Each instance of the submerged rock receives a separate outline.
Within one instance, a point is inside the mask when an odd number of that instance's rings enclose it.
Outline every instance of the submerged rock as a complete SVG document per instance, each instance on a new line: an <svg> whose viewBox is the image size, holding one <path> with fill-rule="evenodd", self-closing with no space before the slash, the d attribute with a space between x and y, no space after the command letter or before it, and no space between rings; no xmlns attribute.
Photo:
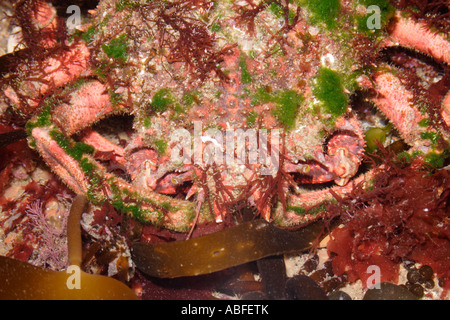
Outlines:
<svg viewBox="0 0 450 320"><path fill-rule="evenodd" d="M415 295L405 288L391 283L380 283L378 288L376 288L377 284L369 289L364 296L363 300L417 300L417 297Z"/></svg>

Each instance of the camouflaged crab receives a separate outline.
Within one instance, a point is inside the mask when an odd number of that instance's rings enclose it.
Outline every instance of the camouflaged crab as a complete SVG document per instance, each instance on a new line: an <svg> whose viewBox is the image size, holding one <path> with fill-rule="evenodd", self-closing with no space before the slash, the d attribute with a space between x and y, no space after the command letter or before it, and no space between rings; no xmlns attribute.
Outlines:
<svg viewBox="0 0 450 320"><path fill-rule="evenodd" d="M444 36L432 32L419 22L404 17L385 1L375 1L379 12L367 11L372 1L297 1L117 0L102 0L92 14L91 23L79 26L77 31L68 38L53 7L45 1L33 0L15 2L17 24L22 27L24 50L29 53L3 76L0 109L3 113L10 107L28 120L29 144L38 151L49 166L74 192L86 194L93 203L111 202L115 208L142 221L185 232L196 223L229 219L230 213L242 204L254 207L265 219L284 225L293 225L317 218L308 209L332 197L328 190L307 187L314 184L331 186L335 194L344 194L353 188L349 181L362 181L365 175L358 175L365 147L364 132L366 118L353 111L350 97L358 91L371 92L370 98L392 123L406 142L425 157L442 155L447 147L449 119L448 79L450 45ZM183 161L172 161L180 142L173 133L183 130L195 136L195 122L202 124L196 147L202 155L225 148L224 133L240 130L249 134L243 150L259 150L267 142L266 153L277 151L277 169L270 174L261 174L267 163L251 163L245 157L233 162L195 161L184 154ZM405 79L411 75L397 68L379 57L390 48L397 48L398 44L430 55L441 68L425 67L421 59L408 56L402 65L421 64L422 74L414 81L430 83L421 87L429 91L434 83L444 84L445 92L419 106L417 96L421 97ZM96 122L111 114L132 114L134 134L124 148L91 129ZM269 136L275 135L276 129L280 131L278 144L269 144ZM126 179L113 173L112 166L126 171ZM240 152L234 144L227 151L233 158ZM370 18L379 19L379 28L369 28ZM250 133L254 133L259 146L251 145Z"/></svg>

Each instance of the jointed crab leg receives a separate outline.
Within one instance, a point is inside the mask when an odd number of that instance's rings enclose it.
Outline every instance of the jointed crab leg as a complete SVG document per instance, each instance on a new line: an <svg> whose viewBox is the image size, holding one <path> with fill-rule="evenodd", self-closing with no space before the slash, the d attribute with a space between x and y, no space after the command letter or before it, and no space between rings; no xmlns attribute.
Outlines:
<svg viewBox="0 0 450 320"><path fill-rule="evenodd" d="M46 128L37 127L32 130L32 135L36 148L43 157L46 162L58 176L65 177L65 182L76 194L86 194L89 187L89 182L86 178L84 173L76 160L66 154L65 152L50 135L50 130Z"/></svg>
<svg viewBox="0 0 450 320"><path fill-rule="evenodd" d="M55 123L62 129L65 134L70 135L87 127L107 115L115 111L115 109L119 110L120 106L114 107L111 102L111 98L105 85L98 81L91 81L81 85L79 88L70 94L70 101L68 104L64 103L57 106L52 113L52 117Z"/></svg>
<svg viewBox="0 0 450 320"><path fill-rule="evenodd" d="M125 151L105 138L97 132L93 130L89 129L85 129L83 132L82 141L94 147L97 152L111 153L114 158L114 161L124 166L126 161L125 158Z"/></svg>
<svg viewBox="0 0 450 320"><path fill-rule="evenodd" d="M396 21L393 27L390 31L390 35L395 41L400 43L405 46L411 47L422 52L429 54L439 61L443 61L450 64L450 42L441 36L428 30L427 26L421 23L415 22L410 19L402 18L404 17L396 16Z"/></svg>
<svg viewBox="0 0 450 320"><path fill-rule="evenodd" d="M181 231L188 231L197 212L199 222L211 219L207 210L197 210L195 203L188 201L176 199L148 190L142 192L127 182L109 173L87 153L83 153L83 148L78 144L74 144L53 127L34 127L31 133L34 144L47 163L64 182L75 192L79 194L87 194L91 201L99 204L109 200L115 208L126 213L143 222L160 225L166 228Z"/></svg>
<svg viewBox="0 0 450 320"><path fill-rule="evenodd" d="M394 126L404 140L416 150L425 154L430 151L431 142L420 138L425 129L421 125L421 121L427 118L426 112L422 113L417 106L414 98L417 93L412 89L407 88L402 79L395 72L383 71L376 71L372 76L374 87L376 94L372 99L375 104L389 120ZM402 18L398 16L389 31L391 38L394 42L390 40L385 43L386 47L399 45L413 49L432 56L436 61L440 62L444 65L450 63L450 43L442 36L429 30L424 24L415 22L411 19ZM448 126L448 101L446 106L446 100L449 101L447 91L447 98L443 98L441 114L442 119ZM443 81L449 75L444 75ZM361 87L366 87L362 83Z"/></svg>
<svg viewBox="0 0 450 320"><path fill-rule="evenodd" d="M408 143L412 143L422 130L418 124L424 117L419 111L413 107L411 102L413 98L412 94L410 92L406 91L399 78L391 73L387 72L374 75L374 80L377 86L377 91L378 93L372 100L384 114L388 117L395 127L400 133L404 140Z"/></svg>

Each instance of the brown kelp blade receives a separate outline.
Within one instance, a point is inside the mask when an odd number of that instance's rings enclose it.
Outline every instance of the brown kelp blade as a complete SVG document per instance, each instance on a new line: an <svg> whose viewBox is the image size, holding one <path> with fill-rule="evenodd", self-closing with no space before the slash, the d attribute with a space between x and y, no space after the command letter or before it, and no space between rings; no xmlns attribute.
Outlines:
<svg viewBox="0 0 450 320"><path fill-rule="evenodd" d="M81 271L80 267L82 254L80 220L88 201L85 195L77 195L72 204L68 221L68 243L69 261L70 265L67 271L55 271L43 269L21 261L6 257L0 256L0 299L5 300L21 299L43 300L69 300L81 299L85 300L100 299L110 300L127 299L138 299L133 291L124 284L117 280L105 276L89 274Z"/></svg>
<svg viewBox="0 0 450 320"><path fill-rule="evenodd" d="M277 228L263 220L256 220L225 229L225 230L189 240L154 244L146 243L132 243L132 249L133 261L141 271L151 276L163 278L172 278L197 275L210 273L270 256L291 252L299 252L311 248L314 243L324 232L324 226L322 221L315 222L295 231L289 231Z"/></svg>
<svg viewBox="0 0 450 320"><path fill-rule="evenodd" d="M79 288L73 287L75 282L71 279L75 274L74 272L56 271L46 270L21 261L6 257L0 256L0 300L61 300L92 300L102 299L106 300L129 299L137 299L137 297L131 289L119 281L105 276L88 274L81 271L79 279Z"/></svg>

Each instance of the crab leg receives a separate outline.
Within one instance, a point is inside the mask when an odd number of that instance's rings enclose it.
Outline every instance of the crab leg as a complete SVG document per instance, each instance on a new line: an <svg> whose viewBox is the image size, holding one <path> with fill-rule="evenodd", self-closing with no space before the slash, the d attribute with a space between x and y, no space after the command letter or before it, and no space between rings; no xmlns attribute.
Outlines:
<svg viewBox="0 0 450 320"><path fill-rule="evenodd" d="M415 137L417 137L422 129L420 127L418 123L424 118L420 111L413 107L411 102L413 98L412 93L406 90L397 77L390 72L375 74L374 79L377 86L377 95L372 100L393 124L408 144L413 143Z"/></svg>
<svg viewBox="0 0 450 320"><path fill-rule="evenodd" d="M429 145L429 141L418 139L420 133L424 130L419 124L425 117L414 104L414 93L411 89L406 88L401 79L393 73L387 72L377 72L372 76L377 94L372 100L380 110L390 121L398 131L404 140L415 149L418 149L423 152L427 152ZM428 27L421 23L398 16L395 21L391 26L389 33L393 41L387 41L384 46L400 45L414 49L430 55L437 61L445 63L450 63L450 43L442 36L436 33L430 31ZM442 108L441 115L445 123L447 123L448 117L445 100L449 98L444 98Z"/></svg>
<svg viewBox="0 0 450 320"><path fill-rule="evenodd" d="M37 127L32 130L32 138L37 149L47 163L64 182L75 192L79 194L87 194L92 202L99 204L110 200L115 208L145 223L160 225L166 228L181 231L188 231L192 221L197 214L199 223L213 219L208 211L202 208L198 209L194 202L176 199L148 190L143 191L137 189L132 185L108 172L88 154L76 155L74 148L69 145L71 141L60 133L56 134L57 130L50 127ZM55 136L61 137L64 141L56 141Z"/></svg>
<svg viewBox="0 0 450 320"><path fill-rule="evenodd" d="M32 136L34 140L36 148L49 166L59 177L64 177L64 181L76 194L86 194L89 186L89 182L86 178L84 173L81 169L78 162L67 154L50 135L50 130L47 128L37 127L32 130Z"/></svg>
<svg viewBox="0 0 450 320"><path fill-rule="evenodd" d="M333 199L333 193L342 197L351 192L358 184L363 182L368 177L361 175L345 186L336 186L330 189L326 189L310 192L301 192L297 194L291 194L288 199L289 207L284 209L280 204L275 211L274 216L282 218L279 225L297 225L312 220L311 214L307 214L306 210L307 209L315 206L319 203ZM299 214L290 209L295 207L305 209L306 214Z"/></svg>
<svg viewBox="0 0 450 320"><path fill-rule="evenodd" d="M100 81L91 81L84 84L77 90L70 94L70 103L64 103L56 107L52 113L52 120L62 129L66 135L70 135L87 127L107 115L119 109L119 107L115 108L112 104L107 88Z"/></svg>
<svg viewBox="0 0 450 320"><path fill-rule="evenodd" d="M159 181L155 188L155 191L160 193L167 194L175 194L177 186L181 185L185 182L192 181L193 179L193 172L191 171L186 171L188 172L180 173L173 173L169 174Z"/></svg>
<svg viewBox="0 0 450 320"><path fill-rule="evenodd" d="M97 152L112 153L115 161L124 166L126 162L125 157L125 153L124 149L116 145L105 138L97 132L93 130L89 129L85 129L83 133L82 141L94 147Z"/></svg>
<svg viewBox="0 0 450 320"><path fill-rule="evenodd" d="M289 173L299 173L305 176L304 181L298 181L301 183L321 183L331 181L337 179L337 175L330 171L324 166L316 162L312 163L305 164L301 163L297 164L289 163L289 162L284 164L284 170Z"/></svg>
<svg viewBox="0 0 450 320"><path fill-rule="evenodd" d="M27 69L27 74L31 74L28 79L26 75L20 86L15 86L14 81L16 76L13 72L11 76L11 86L4 88L4 94L17 109L24 114L31 114L40 104L41 96L44 96L52 90L67 83L73 82L76 78L88 75L91 71L86 71L88 66L89 51L85 44L80 42L66 49L56 58L51 56L37 66L34 66L35 70L30 71L26 64L19 66L18 69ZM32 78L33 72L43 73L38 80Z"/></svg>
<svg viewBox="0 0 450 320"><path fill-rule="evenodd" d="M49 49L49 56L41 61L34 61L27 59L22 63L17 66L17 70L11 73L7 79L7 84L3 90L4 94L12 105L25 115L29 115L33 113L35 108L40 106L41 97L46 95L54 89L65 84L73 82L77 78L89 75L91 72L88 67L89 63L90 53L84 42L76 41L70 45L67 43L60 45L57 41L55 35L58 31L58 24L56 12L52 5L44 1L25 1L16 6L15 10L23 11L28 13L28 18L32 23L33 27L22 26L23 39L31 39L25 43L30 47L24 50L30 50L43 51ZM0 110L6 107L0 104ZM21 79L20 84L17 80L19 78Z"/></svg>
<svg viewBox="0 0 450 320"><path fill-rule="evenodd" d="M450 64L450 42L441 36L428 30L428 27L424 24L415 22L410 19L408 19L398 16L393 26L392 30L390 30L390 35L394 41L398 42L406 46L411 47L422 52L429 54L439 61L443 61Z"/></svg>

